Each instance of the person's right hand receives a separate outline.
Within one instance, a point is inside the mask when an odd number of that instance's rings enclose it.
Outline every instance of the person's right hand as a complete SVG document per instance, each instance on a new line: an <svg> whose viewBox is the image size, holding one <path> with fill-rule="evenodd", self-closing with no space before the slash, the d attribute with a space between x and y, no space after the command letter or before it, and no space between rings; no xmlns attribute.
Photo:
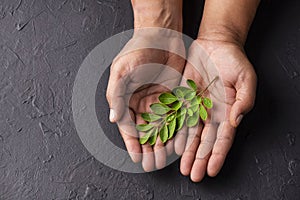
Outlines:
<svg viewBox="0 0 300 200"><path fill-rule="evenodd" d="M148 144L140 145L138 137L140 133L136 132L135 125L145 123L140 115L145 112L150 112L150 105L157 102L159 95L178 85L180 80L185 63L184 54L184 45L181 39L181 34L170 33L170 30L152 28L139 31L134 34L133 38L129 41L120 54L115 59L112 64L110 74L107 91L107 98L110 108L110 122L117 122L119 130L122 136L129 154L134 162L138 162L142 161L142 165L145 171L152 171L156 165L157 170L165 167L167 154L171 154L173 150L173 141L168 141L167 149L158 136L156 144L153 147ZM173 49L181 55L177 55L168 51ZM153 49L158 47L162 49Z"/></svg>
<svg viewBox="0 0 300 200"><path fill-rule="evenodd" d="M134 125L144 123L141 117L141 113L149 112L149 107L152 103L156 103L160 93L166 91L179 83L185 63L185 50L181 35L182 27L182 0L174 0L170 1L160 0L143 1L137 0L131 0L134 14L134 33L133 37L126 45L118 56L114 60L111 68L107 92L107 98L110 108L110 122L117 122L119 130L122 136L129 154L134 162L138 162L142 161L142 165L145 171L150 171L154 170L154 166L159 169L163 168L166 164L166 154L172 152L172 141L169 146L168 151L159 139L153 147L148 144L140 145L138 137L141 133L137 133Z"/></svg>

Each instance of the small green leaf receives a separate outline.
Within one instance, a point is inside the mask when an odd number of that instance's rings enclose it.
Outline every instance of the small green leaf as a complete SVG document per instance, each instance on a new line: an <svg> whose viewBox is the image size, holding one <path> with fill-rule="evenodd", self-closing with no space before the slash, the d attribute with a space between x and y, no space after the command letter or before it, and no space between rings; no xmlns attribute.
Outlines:
<svg viewBox="0 0 300 200"><path fill-rule="evenodd" d="M197 86L195 82L192 80L189 79L186 81L190 88L191 88L196 91L197 90Z"/></svg>
<svg viewBox="0 0 300 200"><path fill-rule="evenodd" d="M187 113L187 109L185 108L183 108L179 110L178 109L176 117L180 117L181 115L185 115Z"/></svg>
<svg viewBox="0 0 300 200"><path fill-rule="evenodd" d="M184 92L182 90L178 89L177 88L175 95L179 98L183 98L184 96Z"/></svg>
<svg viewBox="0 0 300 200"><path fill-rule="evenodd" d="M189 116L192 116L194 113L192 109L190 108L188 108L187 112Z"/></svg>
<svg viewBox="0 0 300 200"><path fill-rule="evenodd" d="M196 105L190 106L190 108L193 112L194 113L199 109L199 105L197 103Z"/></svg>
<svg viewBox="0 0 300 200"><path fill-rule="evenodd" d="M202 100L203 99L199 96L195 96L191 101L190 105L192 106L201 104Z"/></svg>
<svg viewBox="0 0 300 200"><path fill-rule="evenodd" d="M176 131L180 130L180 128L181 130L184 124L187 111L187 110L188 109L184 108L182 109L177 113L176 122Z"/></svg>
<svg viewBox="0 0 300 200"><path fill-rule="evenodd" d="M175 118L169 123L168 127L169 133L168 139L171 139L173 136L175 132L176 124L176 119Z"/></svg>
<svg viewBox="0 0 300 200"><path fill-rule="evenodd" d="M154 114L148 113L144 113L140 116L146 121L149 122L153 122L158 120L161 119L161 116Z"/></svg>
<svg viewBox="0 0 300 200"><path fill-rule="evenodd" d="M204 98L203 100L203 104L206 108L211 109L213 107L213 103L211 99L209 98Z"/></svg>
<svg viewBox="0 0 300 200"><path fill-rule="evenodd" d="M197 126L197 124L199 120L199 111L195 112L191 117L190 115L187 119L187 126L190 127L194 127L196 124Z"/></svg>
<svg viewBox="0 0 300 200"><path fill-rule="evenodd" d="M168 128L166 124L164 124L160 131L160 138L163 143L165 143L168 139Z"/></svg>
<svg viewBox="0 0 300 200"><path fill-rule="evenodd" d="M202 120L205 121L207 119L208 115L206 110L204 106L202 105L200 105L199 113Z"/></svg>
<svg viewBox="0 0 300 200"><path fill-rule="evenodd" d="M197 99L198 104L201 104L202 100L203 99L199 96L196 97Z"/></svg>
<svg viewBox="0 0 300 200"><path fill-rule="evenodd" d="M154 127L152 124L138 124L140 125L136 125L136 129L141 132L145 132L148 131Z"/></svg>
<svg viewBox="0 0 300 200"><path fill-rule="evenodd" d="M191 100L190 104L191 106L198 105L197 96L196 96Z"/></svg>
<svg viewBox="0 0 300 200"><path fill-rule="evenodd" d="M156 129L153 129L152 134L151 132L152 135L149 139L148 141L151 146L152 146L156 143L158 132L158 128L154 128Z"/></svg>
<svg viewBox="0 0 300 200"><path fill-rule="evenodd" d="M142 145L146 143L148 141L152 134L154 129L150 130L143 136L139 138L140 145L141 143Z"/></svg>
<svg viewBox="0 0 300 200"><path fill-rule="evenodd" d="M176 116L176 113L174 113L172 114L168 116L167 116L166 120L167 122L171 122Z"/></svg>
<svg viewBox="0 0 300 200"><path fill-rule="evenodd" d="M178 98L172 94L170 93L164 93L160 95L159 98L160 102L164 104L169 104L173 103L178 100Z"/></svg>
<svg viewBox="0 0 300 200"><path fill-rule="evenodd" d="M150 107L152 111L156 114L161 115L165 114L171 110L168 106L160 103L154 103L156 104L152 104Z"/></svg>
<svg viewBox="0 0 300 200"><path fill-rule="evenodd" d="M175 87L172 91L178 98L182 98L188 93L194 91L189 88L181 86L177 86L179 87Z"/></svg>
<svg viewBox="0 0 300 200"><path fill-rule="evenodd" d="M184 99L187 100L191 100L196 96L196 92L195 91L192 91L188 92L186 95L185 93Z"/></svg>
<svg viewBox="0 0 300 200"><path fill-rule="evenodd" d="M182 107L183 103L184 102L178 101L177 101L173 103L171 107L173 109L171 110L176 110L176 111Z"/></svg>

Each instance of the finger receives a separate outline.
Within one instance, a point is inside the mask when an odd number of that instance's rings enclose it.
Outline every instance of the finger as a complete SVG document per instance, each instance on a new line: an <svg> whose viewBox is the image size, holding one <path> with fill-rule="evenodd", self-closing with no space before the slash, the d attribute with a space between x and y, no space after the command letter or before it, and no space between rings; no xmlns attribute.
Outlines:
<svg viewBox="0 0 300 200"><path fill-rule="evenodd" d="M183 128L178 131L175 137L174 142L174 149L176 154L180 156L182 155L185 149L186 142L187 138L187 128L185 125Z"/></svg>
<svg viewBox="0 0 300 200"><path fill-rule="evenodd" d="M174 138L173 138L169 140L168 140L166 144L166 148L167 156L169 156L173 154L174 150Z"/></svg>
<svg viewBox="0 0 300 200"><path fill-rule="evenodd" d="M124 79L122 78L120 69L122 69L122 65L121 62L116 61L118 62L112 64L109 78L107 90L106 95L109 105L110 109L110 115L109 117L110 121L114 123L121 119L124 111L124 105L125 105L124 101L123 96L125 93L125 88L126 88Z"/></svg>
<svg viewBox="0 0 300 200"><path fill-rule="evenodd" d="M118 122L118 127L121 135L123 139L128 152L132 160L132 161L136 163L141 162L142 158L142 151L141 146L138 139L138 134L136 130L135 125L132 120L131 117L134 117L134 115L132 111L130 109L130 111L123 115L122 119Z"/></svg>
<svg viewBox="0 0 300 200"><path fill-rule="evenodd" d="M236 96L236 100L232 107L230 114L230 122L233 127L237 127L240 123L244 115L250 111L253 108L255 99L256 89L256 79L255 75L249 76L251 77L244 78L244 79L237 82L237 86L236 88L237 92Z"/></svg>
<svg viewBox="0 0 300 200"><path fill-rule="evenodd" d="M152 146L148 143L147 143L143 145L142 146L142 150L143 154L142 161L142 165L143 169L147 172L150 172L154 170L155 163L155 159L153 150Z"/></svg>
<svg viewBox="0 0 300 200"><path fill-rule="evenodd" d="M223 121L218 128L217 137L216 141L213 148L212 154L209 159L207 170L208 175L214 177L212 176L216 176L219 172L224 163L226 157L232 145L234 138L235 132L235 128L231 125L229 121Z"/></svg>
<svg viewBox="0 0 300 200"><path fill-rule="evenodd" d="M196 182L200 182L203 178L204 177L207 170L207 165L210 154L216 139L217 127L218 125L214 123L209 123L204 126L201 137L201 141L197 151L196 157L192 167L191 174L190 176L192 181Z"/></svg>
<svg viewBox="0 0 300 200"><path fill-rule="evenodd" d="M193 182L199 182L204 178L207 166L209 156L211 155L209 154L203 158L197 157L196 157L191 170L190 177Z"/></svg>
<svg viewBox="0 0 300 200"><path fill-rule="evenodd" d="M195 159L196 153L200 143L200 139L202 130L202 124L198 126L200 127L193 127L188 129L188 134L187 141L184 153L183 154L181 159L180 168L181 173L185 176L188 176L190 173Z"/></svg>
<svg viewBox="0 0 300 200"><path fill-rule="evenodd" d="M161 141L160 137L158 137L156 142L153 148L154 150L154 154L156 167L157 169L161 169L165 167L166 165L166 155L167 157L166 149L163 142Z"/></svg>
<svg viewBox="0 0 300 200"><path fill-rule="evenodd" d="M142 145L141 144L142 150L142 165L143 169L147 172L153 171L154 169L155 163L155 159L153 149L151 145L147 142L146 144ZM144 124L145 122L141 117L140 115L136 115L136 123L139 124ZM141 137L146 133L139 132L140 137Z"/></svg>

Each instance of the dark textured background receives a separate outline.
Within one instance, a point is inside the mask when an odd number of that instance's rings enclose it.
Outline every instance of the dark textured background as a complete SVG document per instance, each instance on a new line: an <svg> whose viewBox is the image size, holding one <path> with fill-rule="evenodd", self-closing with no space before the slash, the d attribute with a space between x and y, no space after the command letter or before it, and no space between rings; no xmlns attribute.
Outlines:
<svg viewBox="0 0 300 200"><path fill-rule="evenodd" d="M132 28L132 12L129 0L0 0L0 200L63 199L176 199L265 200L282 199L295 200L300 199L300 85L300 1L266 0L261 4L248 39L246 50L257 71L259 82L256 107L244 120L238 130L234 145L220 174L215 178L206 177L200 184L194 184L187 178L180 175L177 162L163 170L146 174L131 174L114 171L101 164L90 156L77 135L72 121L71 102L72 85L80 65L89 52L102 41L115 34ZM188 0L184 4L185 22L184 31L192 37L196 34L201 15L201 1ZM116 143L121 143L114 125L107 122L108 111L104 96L108 73L101 80L99 105L102 110L101 120L105 127L114 130L110 133Z"/></svg>

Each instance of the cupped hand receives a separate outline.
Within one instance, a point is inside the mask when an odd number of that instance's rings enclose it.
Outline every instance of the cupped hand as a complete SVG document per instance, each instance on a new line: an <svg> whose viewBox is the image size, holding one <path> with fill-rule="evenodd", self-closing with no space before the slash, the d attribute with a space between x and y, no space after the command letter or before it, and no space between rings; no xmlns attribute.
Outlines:
<svg viewBox="0 0 300 200"><path fill-rule="evenodd" d="M184 47L180 34L175 36L168 33L155 32L153 35L150 28L150 32L147 30L134 35L132 39L127 44L119 55L115 58L111 67L107 91L107 98L110 108L110 122L117 122L119 130L123 139L128 152L134 162L138 162L142 161L142 165L145 171L153 171L155 168L160 169L166 166L166 156L173 151L173 141L168 141L167 145L163 144L159 137L155 145L151 147L148 143L140 145L138 136L143 133L138 133L135 128L135 124L144 124L141 114L145 112L149 112L150 105L157 102L158 97L161 93L166 91L179 84L185 63L184 52ZM171 53L173 48L176 53Z"/></svg>
<svg viewBox="0 0 300 200"><path fill-rule="evenodd" d="M209 119L200 123L198 127L189 128L186 132L182 132L175 137L175 150L177 154L182 155L180 167L181 173L186 176L190 175L192 181L197 182L201 181L206 173L210 176L216 176L219 172L232 145L236 129L245 114L251 110L254 104L256 91L256 74L244 51L240 46L228 42L203 40L197 39L192 45L190 49L188 61L185 68L184 73L184 78L195 80L198 85L203 89L208 85L210 81L217 77L216 81L210 86L206 94L213 100L214 106L209 112Z"/></svg>

